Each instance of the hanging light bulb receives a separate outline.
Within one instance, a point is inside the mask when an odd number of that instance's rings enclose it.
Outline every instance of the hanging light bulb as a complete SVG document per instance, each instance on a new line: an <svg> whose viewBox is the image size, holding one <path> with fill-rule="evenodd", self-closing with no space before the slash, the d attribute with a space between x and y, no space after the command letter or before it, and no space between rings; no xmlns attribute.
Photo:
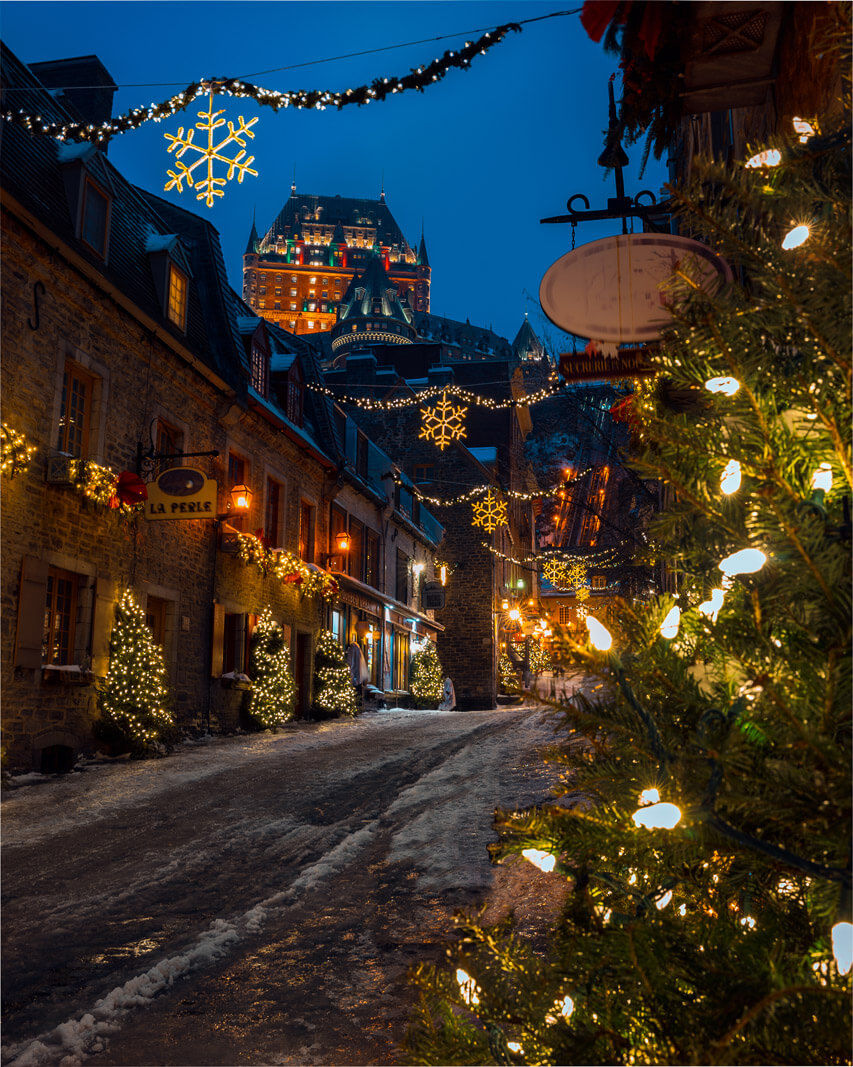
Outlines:
<svg viewBox="0 0 853 1067"><path fill-rule="evenodd" d="M738 391L740 384L735 378L728 376L722 376L709 379L705 382L705 388L714 393L720 393L730 396Z"/></svg>
<svg viewBox="0 0 853 1067"><path fill-rule="evenodd" d="M720 480L720 486L723 493L729 495L735 492L740 488L741 482L741 468L740 463L736 460L730 460L722 472Z"/></svg>
<svg viewBox="0 0 853 1067"><path fill-rule="evenodd" d="M799 136L800 143L806 143L817 132L813 124L799 117L794 116L792 121L795 131Z"/></svg>
<svg viewBox="0 0 853 1067"><path fill-rule="evenodd" d="M831 934L833 954L839 974L846 975L853 965L853 924L846 921L836 922L832 929Z"/></svg>
<svg viewBox="0 0 853 1067"><path fill-rule="evenodd" d="M594 648L600 651L606 651L610 649L612 645L612 637L608 630L596 619L592 615L587 615L585 620L590 636L590 641Z"/></svg>
<svg viewBox="0 0 853 1067"><path fill-rule="evenodd" d="M553 870L555 865L556 859L554 855L545 851L530 848L522 850L522 856L543 872L547 873Z"/></svg>
<svg viewBox="0 0 853 1067"><path fill-rule="evenodd" d="M719 568L726 576L731 577L738 574L753 573L761 569L766 561L766 555L758 549L746 548L727 557L719 563Z"/></svg>
<svg viewBox="0 0 853 1067"><path fill-rule="evenodd" d="M788 231L783 240L781 246L783 250L791 250L800 246L809 238L810 234L809 226L805 224L798 224Z"/></svg>
<svg viewBox="0 0 853 1067"><path fill-rule="evenodd" d="M652 787L643 791L640 795L639 800L640 805L648 805L660 802L660 796L657 788Z"/></svg>
<svg viewBox="0 0 853 1067"><path fill-rule="evenodd" d="M710 618L712 622L716 622L717 616L723 604L725 595L723 589L712 589L711 599L698 605L697 610Z"/></svg>
<svg viewBox="0 0 853 1067"><path fill-rule="evenodd" d="M632 818L637 825L650 829L663 828L670 829L675 827L681 819L681 811L677 806L671 803L663 802L640 808L634 812Z"/></svg>
<svg viewBox="0 0 853 1067"><path fill-rule="evenodd" d="M677 634L679 629L680 619L680 608L676 605L668 613L660 627L660 632L663 637L667 639L673 639Z"/></svg>
<svg viewBox="0 0 853 1067"><path fill-rule="evenodd" d="M662 910L669 904L672 898L672 890L669 890L655 902L657 910Z"/></svg>
<svg viewBox="0 0 853 1067"><path fill-rule="evenodd" d="M781 153L776 149L768 149L753 155L745 164L745 168L776 167L781 161Z"/></svg>

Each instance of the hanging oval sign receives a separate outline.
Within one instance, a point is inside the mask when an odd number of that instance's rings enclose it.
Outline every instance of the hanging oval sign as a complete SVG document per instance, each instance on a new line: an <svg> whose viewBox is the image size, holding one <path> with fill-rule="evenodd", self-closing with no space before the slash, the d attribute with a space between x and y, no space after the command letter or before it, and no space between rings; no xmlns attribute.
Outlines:
<svg viewBox="0 0 853 1067"><path fill-rule="evenodd" d="M580 247L564 255L548 269L540 284L540 302L548 318L560 329L583 338L624 343L657 340L662 328L671 322L666 285L676 270L682 271L693 281L710 293L733 279L728 263L699 241L675 235L646 233L605 238Z"/></svg>

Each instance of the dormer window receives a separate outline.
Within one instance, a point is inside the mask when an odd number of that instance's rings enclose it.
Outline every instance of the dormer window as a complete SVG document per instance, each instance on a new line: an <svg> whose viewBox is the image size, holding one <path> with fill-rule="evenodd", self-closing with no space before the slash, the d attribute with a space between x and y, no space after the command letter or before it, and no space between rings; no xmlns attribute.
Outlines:
<svg viewBox="0 0 853 1067"><path fill-rule="evenodd" d="M183 333L186 329L188 282L186 275L173 263L169 263L169 277L167 315L170 321L178 327Z"/></svg>
<svg viewBox="0 0 853 1067"><path fill-rule="evenodd" d="M102 258L106 259L110 209L110 200L87 174L84 181L81 226L81 236L83 241Z"/></svg>

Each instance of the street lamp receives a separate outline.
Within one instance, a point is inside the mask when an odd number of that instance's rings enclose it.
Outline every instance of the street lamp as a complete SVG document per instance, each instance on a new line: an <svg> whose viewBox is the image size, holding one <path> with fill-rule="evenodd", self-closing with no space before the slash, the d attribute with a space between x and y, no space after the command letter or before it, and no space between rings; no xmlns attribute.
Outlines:
<svg viewBox="0 0 853 1067"><path fill-rule="evenodd" d="M347 554L350 548L350 537L346 530L340 530L334 535L333 540L335 551L326 554L324 558L326 567L330 566L332 560L340 559L340 565L339 569L343 569L344 562Z"/></svg>

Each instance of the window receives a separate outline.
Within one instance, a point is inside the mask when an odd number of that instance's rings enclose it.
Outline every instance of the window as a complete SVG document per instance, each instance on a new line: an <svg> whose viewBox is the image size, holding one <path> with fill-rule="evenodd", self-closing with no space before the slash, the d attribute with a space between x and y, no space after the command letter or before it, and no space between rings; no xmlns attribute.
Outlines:
<svg viewBox="0 0 853 1067"><path fill-rule="evenodd" d="M335 539L338 534L347 529L347 512L338 505L333 503L330 507L329 538L329 553L333 555L337 553ZM343 564L342 569L346 569L345 560L342 559L337 562L339 566Z"/></svg>
<svg viewBox="0 0 853 1067"><path fill-rule="evenodd" d="M251 634L257 622L258 616L244 613L230 613L226 612L224 616L222 653L222 673L227 674L232 672L247 675L249 667L249 651Z"/></svg>
<svg viewBox="0 0 853 1067"><path fill-rule="evenodd" d="M294 362L288 373L286 389L286 408L285 413L288 419L296 426L302 426L304 407L304 386L298 362Z"/></svg>
<svg viewBox="0 0 853 1067"><path fill-rule="evenodd" d="M151 634L153 641L162 648L165 648L166 640L166 626L168 603L165 599L153 596L148 596L145 612L145 623Z"/></svg>
<svg viewBox="0 0 853 1067"><path fill-rule="evenodd" d="M300 505L299 538L298 550L300 558L308 562L314 562L315 512L315 507L304 499Z"/></svg>
<svg viewBox="0 0 853 1067"><path fill-rule="evenodd" d="M347 573L362 582L364 573L364 524L350 516L349 523L350 545L348 556Z"/></svg>
<svg viewBox="0 0 853 1067"><path fill-rule="evenodd" d="M47 595L44 616L44 623L42 643L42 660L43 664L68 665L73 662L76 614L77 614L78 578L76 574L50 567L47 576Z"/></svg>
<svg viewBox="0 0 853 1067"><path fill-rule="evenodd" d="M292 297L296 297L297 295L297 289L293 288L291 288L290 292L290 296Z"/></svg>
<svg viewBox="0 0 853 1067"><path fill-rule="evenodd" d="M570 607L566 606L559 606L559 618L558 620L560 625L569 625L571 621L571 616L572 612Z"/></svg>
<svg viewBox="0 0 853 1067"><path fill-rule="evenodd" d="M413 482L429 482L434 480L435 476L435 469L433 465L415 465L413 475Z"/></svg>
<svg viewBox="0 0 853 1067"><path fill-rule="evenodd" d="M187 298L188 288L186 275L170 262L169 267L169 282L167 312L167 318L181 330L185 332L186 326Z"/></svg>
<svg viewBox="0 0 853 1067"><path fill-rule="evenodd" d="M592 589L604 589L606 586L606 577L603 575L592 575L590 583Z"/></svg>
<svg viewBox="0 0 853 1067"><path fill-rule="evenodd" d="M268 393L269 375L269 360L267 354L258 343L253 342L251 348L251 385L260 395L266 397Z"/></svg>
<svg viewBox="0 0 853 1067"><path fill-rule="evenodd" d="M357 431L356 448L356 473L362 478L366 480L368 473L368 439L364 433Z"/></svg>
<svg viewBox="0 0 853 1067"><path fill-rule="evenodd" d="M81 236L84 242L102 258L106 258L110 208L110 200L95 184L87 175L84 182L81 227Z"/></svg>
<svg viewBox="0 0 853 1067"><path fill-rule="evenodd" d="M290 310L295 311L297 310L297 304L293 301L290 305Z"/></svg>
<svg viewBox="0 0 853 1067"><path fill-rule="evenodd" d="M163 457L157 461L160 470L165 470L182 464L182 454L184 450L184 435L182 430L158 417L155 436L155 451L157 455Z"/></svg>
<svg viewBox="0 0 853 1067"><path fill-rule="evenodd" d="M395 593L396 599L402 603L407 604L409 600L409 560L406 554L398 548L396 556L396 574Z"/></svg>
<svg viewBox="0 0 853 1067"><path fill-rule="evenodd" d="M364 575L365 583L381 590L379 574L379 537L377 533L368 529L365 536L365 549L364 556L365 560Z"/></svg>
<svg viewBox="0 0 853 1067"><path fill-rule="evenodd" d="M410 642L409 633L397 631L394 634L393 649L392 687L396 690L407 690L409 679Z"/></svg>
<svg viewBox="0 0 853 1067"><path fill-rule="evenodd" d="M66 360L62 389L57 446L58 451L80 458L87 455L95 380L73 360Z"/></svg>
<svg viewBox="0 0 853 1067"><path fill-rule="evenodd" d="M264 536L273 548L281 546L283 539L281 535L281 525L283 497L283 484L268 475L266 482L266 496L265 507Z"/></svg>

